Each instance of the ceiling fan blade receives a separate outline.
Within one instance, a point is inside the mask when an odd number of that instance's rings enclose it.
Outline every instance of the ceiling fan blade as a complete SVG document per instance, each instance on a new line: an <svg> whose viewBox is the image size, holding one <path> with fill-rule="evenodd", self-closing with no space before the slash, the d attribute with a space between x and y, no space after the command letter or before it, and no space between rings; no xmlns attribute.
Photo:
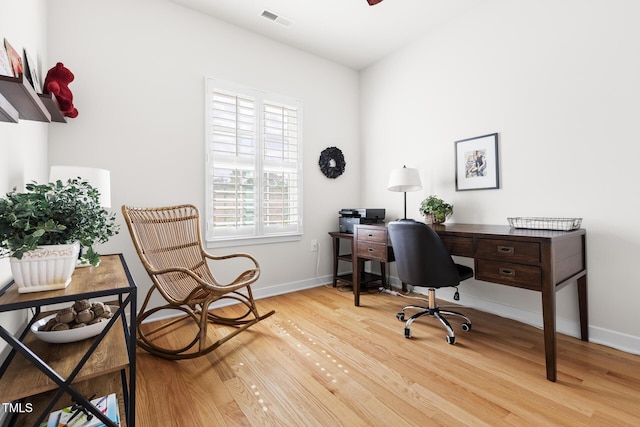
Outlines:
<svg viewBox="0 0 640 427"><path fill-rule="evenodd" d="M369 5L372 6L377 4L381 2L383 0L367 0Z"/></svg>

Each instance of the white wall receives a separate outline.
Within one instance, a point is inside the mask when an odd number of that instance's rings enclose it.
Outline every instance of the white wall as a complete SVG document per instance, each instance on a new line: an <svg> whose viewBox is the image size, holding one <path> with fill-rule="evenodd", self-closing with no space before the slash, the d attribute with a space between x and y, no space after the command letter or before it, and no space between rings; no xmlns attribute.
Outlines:
<svg viewBox="0 0 640 427"><path fill-rule="evenodd" d="M506 224L509 216L583 217L583 226L587 231L589 284L590 333L592 340L640 354L640 324L637 320L637 303L640 299L636 265L640 251L640 228L636 217L640 207L637 188L637 160L640 156L636 121L640 114L640 28L637 24L640 4L633 0L578 0L523 2L496 0L485 3L361 73L361 114L363 203L368 206L386 206L392 217L402 216L402 194L385 191L390 169L404 165L420 168L424 190L407 194L409 216L417 219L420 199L435 193L454 205L453 222ZM456 192L454 177L454 141L495 132L499 133L501 189L495 190ZM461 287L462 303L541 325L540 297L534 292L474 281ZM558 292L559 330L579 336L575 284Z"/></svg>
<svg viewBox="0 0 640 427"><path fill-rule="evenodd" d="M112 205L121 219L120 206L124 204L139 206L159 206L193 202L204 211L204 78L208 75L302 99L304 104L304 234L300 242L219 249L213 252L250 252L259 259L262 269L261 279L253 288L261 296L327 282L331 267L329 231L336 230L339 208L358 205L360 176L358 110L358 72L260 37L164 0L111 1L49 0L49 56L52 64L61 60L76 76L70 87L80 115L66 124L52 126L50 133L50 164L76 164L110 169L112 179ZM150 284L135 253L127 229L123 226L121 233L100 249L100 253L123 252L139 287L140 301ZM336 180L326 179L317 166L319 152L333 144L343 150L347 163L345 175ZM312 238L321 243L319 272L322 278L316 278L316 254L309 251Z"/></svg>
<svg viewBox="0 0 640 427"><path fill-rule="evenodd" d="M32 121L20 120L19 124L0 122L0 192L1 198L14 187L23 188L25 184L33 180L41 181L47 178L47 142L48 124ZM0 43L4 43L5 37L13 47L21 53L23 48L27 49L36 62L42 63L46 61L46 3L42 0L27 0L19 2L7 0L0 0ZM8 258L0 259L0 284L7 283L11 276L8 270Z"/></svg>
<svg viewBox="0 0 640 427"><path fill-rule="evenodd" d="M506 224L506 216L583 216L588 235L590 326L592 340L640 353L640 327L632 315L640 292L632 279L640 238L633 216L639 204L632 187L639 148L632 123L638 115L639 29L633 20L640 8L633 0L541 2L532 4L490 0L360 74L161 0L84 2L77 0L51 0L48 17L50 62L62 61L77 75L72 87L80 116L64 125L50 125L50 162L104 167L112 171L113 205L130 204L145 206L190 202L203 206L203 81L206 74L302 98L305 104L305 236L301 242L238 248L259 256L265 272L256 289L264 295L323 282L331 271L329 240L325 232L336 229L336 210L349 206L386 206L389 219L402 215L402 195L385 191L389 170L403 164L420 168L425 190L408 194L410 216L418 217L417 205L427 194L437 194L455 205L453 221ZM500 132L501 190L454 192L454 140ZM462 286L463 303L541 325L539 294L478 282ZM334 182L323 177L317 167L318 152L333 144L343 149L347 162L346 174ZM558 293L559 330L577 335L577 308L574 284ZM143 294L148 284L134 253L125 228L101 252L124 252ZM316 279L316 258L309 251L309 240L318 238L321 243L320 279ZM78 17L69 26L68 16Z"/></svg>
<svg viewBox="0 0 640 427"><path fill-rule="evenodd" d="M0 197L2 197L14 187L21 188L27 183L33 180L42 182L47 176L47 142L48 124L23 120L16 124L0 122ZM46 4L44 0L22 0L18 2L9 0L0 0L0 44L7 38L13 47L21 52L25 47L34 59L42 63L46 62ZM0 325L13 333L26 322L26 311L20 312L0 313ZM8 258L0 258L0 289L10 282L11 275ZM3 360L10 347L4 342L0 341L0 360ZM0 407L0 423L4 412Z"/></svg>

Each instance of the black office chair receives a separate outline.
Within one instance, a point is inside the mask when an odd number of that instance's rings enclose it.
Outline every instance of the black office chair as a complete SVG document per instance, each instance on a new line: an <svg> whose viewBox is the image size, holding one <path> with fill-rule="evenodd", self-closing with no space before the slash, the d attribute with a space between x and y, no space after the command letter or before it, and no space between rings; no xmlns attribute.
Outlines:
<svg viewBox="0 0 640 427"><path fill-rule="evenodd" d="M462 317L465 321L461 326L464 331L471 331L472 323L464 314L455 311L441 310L436 303L435 296L435 289L443 287L456 287L462 281L473 277L473 268L454 263L451 256L438 235L432 228L424 223L411 220L392 221L388 225L388 231L395 256L397 272L400 280L404 283L428 288L428 307L413 305L406 306L395 316L401 321L405 321L405 310L410 309L420 310L406 321L404 333L406 338L411 338L411 325L417 318L427 315L437 318L446 327L448 334L446 339L449 344L455 344L455 334L450 324L443 315L454 315Z"/></svg>

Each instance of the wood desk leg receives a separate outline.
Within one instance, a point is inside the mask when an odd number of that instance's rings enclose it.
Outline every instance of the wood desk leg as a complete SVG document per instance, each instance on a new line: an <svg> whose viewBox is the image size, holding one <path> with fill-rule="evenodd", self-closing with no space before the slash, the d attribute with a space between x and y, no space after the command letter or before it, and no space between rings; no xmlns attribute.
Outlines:
<svg viewBox="0 0 640 427"><path fill-rule="evenodd" d="M356 261L354 265L353 287L354 295L354 305L359 307L360 303L360 296L362 279L361 278L364 274L365 260L358 257L355 257Z"/></svg>
<svg viewBox="0 0 640 427"><path fill-rule="evenodd" d="M338 259L340 247L340 239L336 237L332 237L333 243L333 284L332 282L334 289L337 285L338 269Z"/></svg>
<svg viewBox="0 0 640 427"><path fill-rule="evenodd" d="M557 370L556 351L557 347L556 338L556 298L554 286L552 282L548 279L547 283L543 283L542 296L543 327L547 380L555 382L557 377Z"/></svg>
<svg viewBox="0 0 640 427"><path fill-rule="evenodd" d="M360 261L356 251L356 240L354 235L354 239L352 241L351 251L352 257L352 285L354 296L354 305L359 307L360 303L360 272L362 272L364 268L364 261Z"/></svg>
<svg viewBox="0 0 640 427"><path fill-rule="evenodd" d="M585 341L589 341L588 322L588 311L587 288L587 276L586 274L577 280L577 284L579 307L580 324L581 332L581 340Z"/></svg>

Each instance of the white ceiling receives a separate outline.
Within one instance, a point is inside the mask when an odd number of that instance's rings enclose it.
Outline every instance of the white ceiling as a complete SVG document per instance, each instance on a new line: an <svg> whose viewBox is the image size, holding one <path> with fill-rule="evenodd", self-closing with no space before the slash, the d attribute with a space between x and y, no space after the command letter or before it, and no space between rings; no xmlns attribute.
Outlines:
<svg viewBox="0 0 640 427"><path fill-rule="evenodd" d="M169 0L272 39L358 70L365 68L457 15L478 4L481 0L385 0L374 6L369 6L366 0ZM265 10L279 16L275 22L261 16ZM279 21L292 21L289 26L281 25Z"/></svg>

